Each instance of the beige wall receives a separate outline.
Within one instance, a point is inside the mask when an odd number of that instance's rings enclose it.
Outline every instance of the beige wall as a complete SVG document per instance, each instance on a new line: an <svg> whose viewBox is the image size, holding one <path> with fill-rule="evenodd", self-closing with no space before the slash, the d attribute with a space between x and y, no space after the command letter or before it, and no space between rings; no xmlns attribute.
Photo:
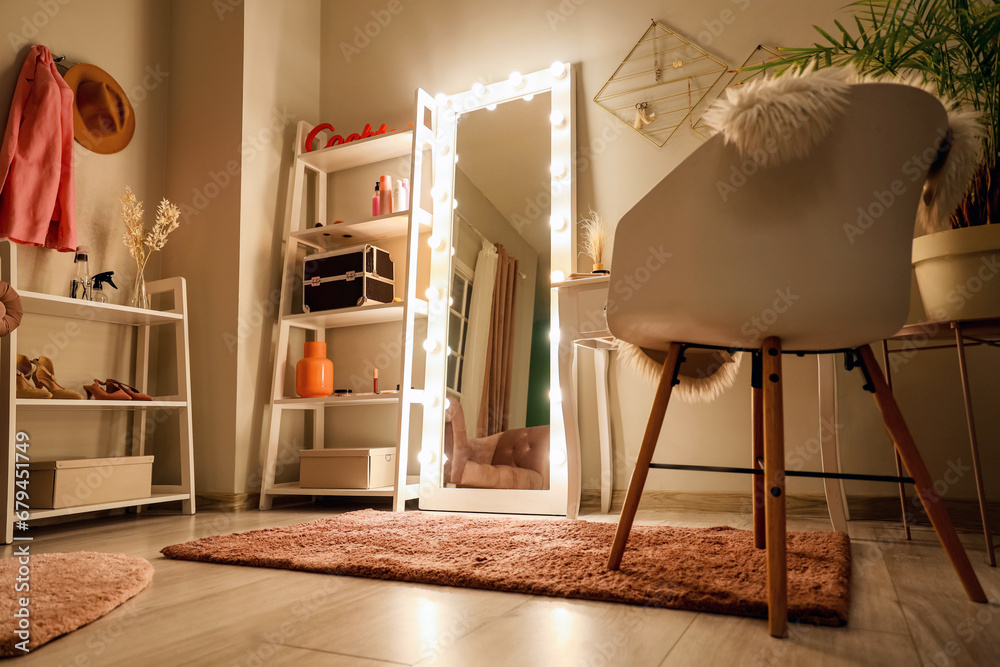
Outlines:
<svg viewBox="0 0 1000 667"><path fill-rule="evenodd" d="M199 492L230 493L235 490L237 361L222 334L234 330L238 312L239 283L241 122L243 99L243 5L220 16L210 3L194 0L170 2L170 55L174 78L169 101L168 148L166 165L168 197L183 208L182 224L165 250L162 269L165 275L182 275L188 280L196 485Z"/></svg>
<svg viewBox="0 0 1000 667"><path fill-rule="evenodd" d="M573 62L577 69L578 210L593 208L614 225L636 201L702 142L690 131L681 132L662 148L656 147L596 105L592 99L648 26L649 16L666 23L732 65L740 64L757 45L796 45L814 42L813 24L829 27L844 3L840 0L715 0L675 3L641 0L626 4L580 0L515 0L503 3L475 3L450 0L340 2L323 0L321 117L345 132L357 131L367 123L387 123L392 127L412 122L413 88L450 94L468 89L475 80L487 83L506 78L512 70L527 72L546 67L556 59ZM950 462L964 467L970 462L954 358L949 352L926 352L908 361L896 375L899 398L932 470L946 471ZM673 404L669 409L658 455L663 460L714 465L746 465L749 460L749 369L742 371L737 388L710 405ZM844 465L854 472L893 473L892 453L870 396L861 391L859 377L840 372L841 432ZM613 361L611 394L618 489L626 485L654 387ZM786 449L801 456L803 469L819 469L815 447L818 419L815 359L787 359ZM995 489L1000 482L1000 451L994 446L1000 424L992 405L997 394L1000 363L991 351L971 350L973 378L987 481ZM661 472L651 475L647 489L725 492L747 490L749 482L741 476ZM599 487L595 416L583 424L584 488ZM594 416L593 371L581 367L581 414ZM973 497L972 475L966 470L948 490L949 495ZM849 483L848 492L893 495L893 485ZM819 482L791 480L791 493L821 493Z"/></svg>
<svg viewBox="0 0 1000 667"><path fill-rule="evenodd" d="M36 0L7 0L0 5L3 41L0 50L0 127L6 128L7 113L19 72L32 44L47 45L55 55L65 55L68 61L95 64L110 73L125 90L131 101L137 122L134 138L124 150L110 155L98 155L74 143L77 241L90 247L90 273L113 269L119 290L106 289L112 303L127 303L137 267L121 241L123 227L119 213L119 197L128 184L145 204L147 225L151 223L156 203L164 194L164 163L169 90L173 79L167 33L169 13L165 4L154 0L69 2L40 2ZM19 331L18 351L33 357L43 354L52 358L58 382L79 392L96 377L129 380L133 335L127 328L46 317L27 318ZM124 454L129 422L124 413L20 412L19 427L29 431L38 447L32 452L36 459ZM68 296L74 255L17 244L19 289ZM146 271L154 279L158 271L155 260Z"/></svg>
<svg viewBox="0 0 1000 667"><path fill-rule="evenodd" d="M266 436L262 438L272 379L276 330L273 326L278 307L283 251L282 238L297 121L317 122L319 110L319 4L317 0L297 0L277 3L269 0L245 0L243 83L243 146L241 205L239 247L239 301L237 327L227 331L226 341L235 341L237 370L236 393L236 493L259 490L259 450L266 445Z"/></svg>

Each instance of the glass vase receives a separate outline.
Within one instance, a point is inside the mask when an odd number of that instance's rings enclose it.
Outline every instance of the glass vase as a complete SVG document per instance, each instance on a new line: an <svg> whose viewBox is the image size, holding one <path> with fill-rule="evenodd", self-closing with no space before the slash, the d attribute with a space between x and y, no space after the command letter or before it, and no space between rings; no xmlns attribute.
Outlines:
<svg viewBox="0 0 1000 667"><path fill-rule="evenodd" d="M136 308L149 309L149 298L146 290L146 286L144 278L144 274L140 272L137 275L135 286L130 304L132 307Z"/></svg>

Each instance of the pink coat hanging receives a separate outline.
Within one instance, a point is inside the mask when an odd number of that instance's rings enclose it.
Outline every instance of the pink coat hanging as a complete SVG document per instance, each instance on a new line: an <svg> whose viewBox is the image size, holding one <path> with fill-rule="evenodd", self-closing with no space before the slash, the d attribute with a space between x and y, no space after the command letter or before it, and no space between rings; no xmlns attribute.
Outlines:
<svg viewBox="0 0 1000 667"><path fill-rule="evenodd" d="M19 243L56 249L65 252L74 251L77 245L75 223L75 196L73 172L73 92L60 75L48 48L37 44L29 52L17 81L0 155L0 238L7 238Z"/></svg>

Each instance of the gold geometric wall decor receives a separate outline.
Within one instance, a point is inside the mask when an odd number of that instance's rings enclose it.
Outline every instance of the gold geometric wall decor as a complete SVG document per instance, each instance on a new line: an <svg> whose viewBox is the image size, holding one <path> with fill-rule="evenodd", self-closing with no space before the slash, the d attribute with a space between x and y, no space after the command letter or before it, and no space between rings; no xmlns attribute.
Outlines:
<svg viewBox="0 0 1000 667"><path fill-rule="evenodd" d="M611 77L594 98L595 102L644 136L661 148L688 118L697 105L729 69L726 64L660 23L653 20L650 26Z"/></svg>
<svg viewBox="0 0 1000 667"><path fill-rule="evenodd" d="M711 131L704 122L704 114L724 93L727 89L739 86L753 79L773 76L777 72L773 69L756 69L747 71L743 69L782 58L783 56L770 48L758 45L738 69L730 70L731 75L716 82L704 97L695 107L692 111L691 118L693 122L691 126L696 133L707 139L712 135Z"/></svg>

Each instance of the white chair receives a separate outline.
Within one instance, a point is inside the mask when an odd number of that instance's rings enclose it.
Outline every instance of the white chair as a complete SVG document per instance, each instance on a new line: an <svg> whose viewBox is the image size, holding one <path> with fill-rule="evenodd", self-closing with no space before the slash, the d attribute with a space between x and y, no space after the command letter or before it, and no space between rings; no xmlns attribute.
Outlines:
<svg viewBox="0 0 1000 667"><path fill-rule="evenodd" d="M754 523L757 546L767 548L769 629L773 636L784 636L787 625L783 419L781 354L844 352L862 371L898 452L913 479L918 495L970 599L986 603L985 595L947 515L933 490L933 482L868 344L895 334L905 322L909 303L911 243L918 201L929 164L918 156L933 154L947 126L946 111L935 97L909 85L871 83L850 86L847 108L808 155L763 169L716 134L660 182L622 218L616 230L608 306L609 328L618 339L667 355L608 562L609 570L620 566L680 362L689 347L747 351L753 355L754 471Z"/></svg>

